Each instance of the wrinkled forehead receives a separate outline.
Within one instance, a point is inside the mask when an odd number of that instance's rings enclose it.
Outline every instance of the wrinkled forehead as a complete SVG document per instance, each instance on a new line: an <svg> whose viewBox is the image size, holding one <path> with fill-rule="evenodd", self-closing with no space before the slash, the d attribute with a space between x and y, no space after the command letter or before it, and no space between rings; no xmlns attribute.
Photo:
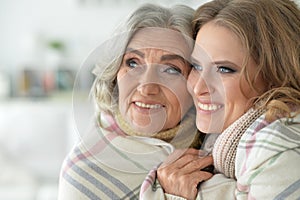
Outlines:
<svg viewBox="0 0 300 200"><path fill-rule="evenodd" d="M185 36L181 33L179 31L175 31L170 29L160 28L144 28L139 30L134 34L129 43L127 46L128 47L135 49L157 49L169 52L173 54L179 55L185 59L188 60L190 59L190 55L193 47L193 40L187 36Z"/></svg>

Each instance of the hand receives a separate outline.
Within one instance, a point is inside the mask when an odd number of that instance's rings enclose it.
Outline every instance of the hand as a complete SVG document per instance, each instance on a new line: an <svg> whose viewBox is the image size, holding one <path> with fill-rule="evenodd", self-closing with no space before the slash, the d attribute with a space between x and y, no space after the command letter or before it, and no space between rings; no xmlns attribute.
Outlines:
<svg viewBox="0 0 300 200"><path fill-rule="evenodd" d="M175 195L183 197L189 200L195 199L198 192L197 187L200 182L207 180L212 177L212 173L205 171L200 170L213 164L212 156L203 156L203 151L194 149L188 149L186 150L178 150L174 151L158 169L157 173L157 177L161 185L166 193Z"/></svg>

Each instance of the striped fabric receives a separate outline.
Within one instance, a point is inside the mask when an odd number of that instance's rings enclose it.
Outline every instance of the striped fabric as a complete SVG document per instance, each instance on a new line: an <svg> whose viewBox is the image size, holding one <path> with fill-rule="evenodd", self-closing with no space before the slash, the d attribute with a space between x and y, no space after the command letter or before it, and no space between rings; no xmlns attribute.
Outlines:
<svg viewBox="0 0 300 200"><path fill-rule="evenodd" d="M93 122L87 132L82 138L81 142L75 146L65 160L63 164L60 176L58 200L85 200L90 199L94 200L103 199L139 199L140 187L148 172L163 161L174 149L173 145L164 141L159 139L133 136L129 136L121 130L113 117L109 115L101 115L100 121L103 128L100 128L98 122Z"/></svg>
<svg viewBox="0 0 300 200"><path fill-rule="evenodd" d="M118 170L112 169L104 165L100 165L97 161L88 157L81 157L84 153L78 148L73 150L81 158L75 162L68 158L66 161L66 165L68 169L63 172L62 177L63 178L60 183L60 199L91 199L95 200L100 199L138 199L139 185L135 185L134 183L141 180L145 177L141 174L122 173ZM128 177L130 177L131 181L127 181Z"/></svg>
<svg viewBox="0 0 300 200"><path fill-rule="evenodd" d="M229 178L221 174L216 174L209 180L201 184L197 199L252 199L262 200L277 199L289 199L293 200L300 199L300 114L292 120L282 119L277 120L271 123L266 122L263 114L248 128L241 138L237 148L235 166L235 175L236 179ZM155 178L155 168L148 176L142 185L147 187L142 190L140 195L142 199L160 199L181 200L184 198L164 193L159 183Z"/></svg>
<svg viewBox="0 0 300 200"><path fill-rule="evenodd" d="M237 150L236 163L236 167L237 187L236 194L239 199L300 199L300 116L297 116L293 121L285 119L277 120L270 124L267 123L262 116L248 129L241 139Z"/></svg>

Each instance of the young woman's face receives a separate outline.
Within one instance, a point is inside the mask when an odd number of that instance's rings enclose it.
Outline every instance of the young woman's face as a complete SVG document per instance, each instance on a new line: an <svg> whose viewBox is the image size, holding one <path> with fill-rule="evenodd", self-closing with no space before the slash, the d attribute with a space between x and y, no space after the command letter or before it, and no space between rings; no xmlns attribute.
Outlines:
<svg viewBox="0 0 300 200"><path fill-rule="evenodd" d="M197 116L196 123L199 130L208 133L220 133L242 115L249 107L249 99L258 95L258 93L251 89L241 72L244 59L246 55L245 50L236 35L225 27L219 26L210 21L202 27L197 34L196 43L192 55L193 68L188 79L188 88L193 97L194 103L197 109ZM251 80L255 75L256 64L251 58L249 62L246 66ZM262 78L258 77L255 82L255 86L257 90L262 92L265 87Z"/></svg>
<svg viewBox="0 0 300 200"><path fill-rule="evenodd" d="M179 123L183 116L192 105L193 101L187 90L186 81L189 73L191 69L190 64L185 61L190 56L191 50L187 46L182 38L175 34L167 33L145 30L141 30L136 33L127 46L120 69L117 75L119 94L119 108L122 115L125 119L136 131L151 134L174 127Z"/></svg>

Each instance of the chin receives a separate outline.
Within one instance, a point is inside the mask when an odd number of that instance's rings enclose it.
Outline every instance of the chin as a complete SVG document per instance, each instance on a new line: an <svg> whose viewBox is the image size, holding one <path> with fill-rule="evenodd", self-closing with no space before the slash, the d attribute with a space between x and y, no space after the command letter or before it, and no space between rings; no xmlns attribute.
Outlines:
<svg viewBox="0 0 300 200"><path fill-rule="evenodd" d="M201 122L203 123L197 123L196 125L199 131L200 131L207 134L221 133L222 132L222 128L211 124L212 123L207 123Z"/></svg>
<svg viewBox="0 0 300 200"><path fill-rule="evenodd" d="M150 137L161 131L161 129L156 129L155 127L151 126L139 126L135 125L134 128L137 133L138 131L140 136Z"/></svg>

